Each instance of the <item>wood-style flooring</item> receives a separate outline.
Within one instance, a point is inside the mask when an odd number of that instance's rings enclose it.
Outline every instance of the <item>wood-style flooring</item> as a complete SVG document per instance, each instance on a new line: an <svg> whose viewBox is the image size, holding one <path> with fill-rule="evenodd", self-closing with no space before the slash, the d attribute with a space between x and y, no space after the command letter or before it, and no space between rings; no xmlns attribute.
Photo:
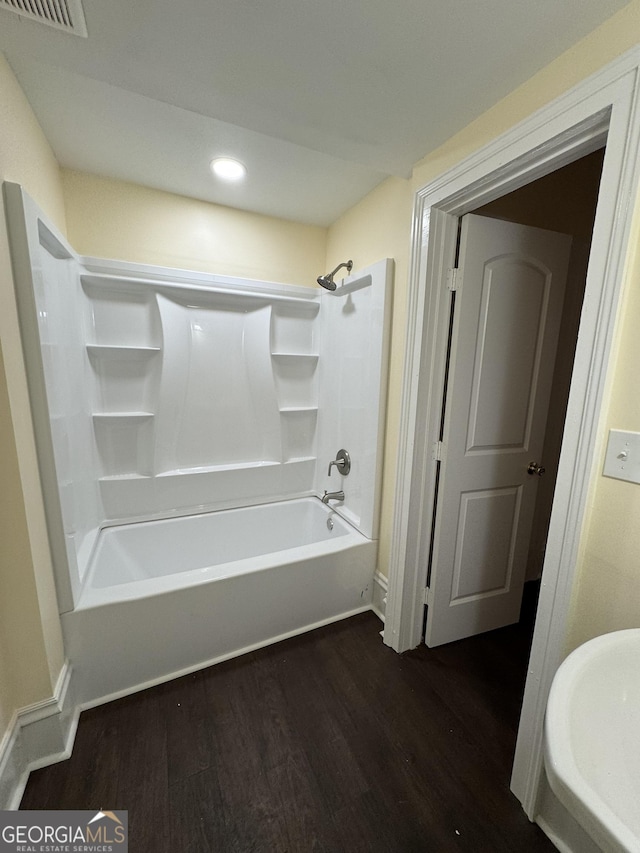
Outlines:
<svg viewBox="0 0 640 853"><path fill-rule="evenodd" d="M515 626L432 650L423 647L401 656L384 646L379 635L381 622L369 612L82 713L72 758L31 774L21 805L25 809L129 809L130 853L305 853L319 850L328 853L413 853L551 851L555 849L538 827L530 823L508 789L529 645L528 627Z"/></svg>

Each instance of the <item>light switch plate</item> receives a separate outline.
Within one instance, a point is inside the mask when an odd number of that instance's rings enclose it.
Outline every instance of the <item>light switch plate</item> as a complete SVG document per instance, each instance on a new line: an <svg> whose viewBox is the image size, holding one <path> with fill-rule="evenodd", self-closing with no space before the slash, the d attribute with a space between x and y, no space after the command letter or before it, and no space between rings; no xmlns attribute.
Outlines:
<svg viewBox="0 0 640 853"><path fill-rule="evenodd" d="M610 430L603 473L606 476L640 484L640 432L634 432L618 430Z"/></svg>

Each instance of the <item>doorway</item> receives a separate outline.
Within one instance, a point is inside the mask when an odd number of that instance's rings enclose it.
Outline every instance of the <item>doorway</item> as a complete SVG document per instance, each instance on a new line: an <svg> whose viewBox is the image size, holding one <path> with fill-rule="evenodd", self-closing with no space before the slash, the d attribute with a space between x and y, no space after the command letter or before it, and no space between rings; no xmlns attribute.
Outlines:
<svg viewBox="0 0 640 853"><path fill-rule="evenodd" d="M602 148L467 214L461 220L457 282L451 293L448 323L450 336L442 394L442 425L435 473L433 525L429 557L425 643L431 647L511 624L519 619L524 583L537 581L541 576L565 419L604 154ZM531 464L534 456L544 464Z"/></svg>
<svg viewBox="0 0 640 853"><path fill-rule="evenodd" d="M629 52L444 172L431 177L415 194L408 290L405 360L384 642L400 653L420 643L432 505L425 492L433 467L433 438L440 425L435 403L441 393L444 359L439 324L446 305L441 285L454 258L459 217L606 145L583 309L544 564L544 574L518 734L511 788L531 820L536 816L543 766L543 722L550 685L566 650L565 640L591 485L599 469L599 449L604 396L628 258L631 250L632 216L640 185L640 49Z"/></svg>

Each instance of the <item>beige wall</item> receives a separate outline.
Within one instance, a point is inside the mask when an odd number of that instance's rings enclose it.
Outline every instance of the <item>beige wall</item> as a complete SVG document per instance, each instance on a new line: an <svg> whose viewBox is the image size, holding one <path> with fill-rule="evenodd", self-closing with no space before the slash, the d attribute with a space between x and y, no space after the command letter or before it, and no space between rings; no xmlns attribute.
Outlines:
<svg viewBox="0 0 640 853"><path fill-rule="evenodd" d="M0 500L0 740L17 708L51 697L63 660L62 642L46 531L24 367L20 343L3 206L0 210L0 481L2 485ZM0 179L20 182L46 211L61 229L65 228L64 205L58 166L37 122L4 57L0 53Z"/></svg>
<svg viewBox="0 0 640 853"><path fill-rule="evenodd" d="M9 408L9 400L4 370L4 361L0 350L0 480L2 487L0 494L0 630L0 734L4 731L14 710L51 694L46 655L44 651L37 591L31 557L23 494L18 467L18 460Z"/></svg>
<svg viewBox="0 0 640 853"><path fill-rule="evenodd" d="M132 184L64 169L63 178L69 242L80 254L210 272L227 275L313 286L317 276L325 270L326 228L305 225L216 205Z"/></svg>
<svg viewBox="0 0 640 853"><path fill-rule="evenodd" d="M590 517L583 542L569 641L574 644L603 631L640 624L640 487L597 476L593 485ZM457 163L640 42L640 0L634 0L627 7L417 164L411 182L412 191L426 184ZM393 502L395 456L398 440L399 423L400 367L404 353L405 299L408 242L399 238L401 230L407 236L412 194L383 185L339 220L329 231L329 265L341 255L352 253L356 261L356 246L369 246L380 238L381 254L391 253L387 246L394 245L397 267L392 363L393 374L388 419L381 552L381 570L386 569ZM637 366L640 362L640 340L636 330L640 322L640 289L637 285L640 269L640 260L630 269L629 292L623 313L624 319L617 343L618 354L611 371L613 382L610 405L605 410L601 445L609 425L640 431L640 396L637 392ZM388 222L391 236L398 233L398 239L380 232L380 223ZM387 193L395 202L389 209Z"/></svg>
<svg viewBox="0 0 640 853"><path fill-rule="evenodd" d="M590 638L614 630L640 626L640 486L602 476L598 473L592 488L588 529L583 542L579 573L574 595L568 647L573 648ZM638 367L640 363L640 285L640 202L634 218L633 239L634 250L629 262L627 290L621 313L608 404L605 409L600 437L598 472L602 470L608 432L610 428L640 431L640 396L638 384Z"/></svg>

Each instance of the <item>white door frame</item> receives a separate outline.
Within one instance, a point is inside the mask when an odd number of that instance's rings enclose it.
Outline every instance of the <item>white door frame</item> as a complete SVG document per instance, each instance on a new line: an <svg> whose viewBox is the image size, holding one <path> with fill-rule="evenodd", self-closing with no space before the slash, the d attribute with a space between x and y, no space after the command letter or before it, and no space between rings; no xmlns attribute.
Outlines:
<svg viewBox="0 0 640 853"><path fill-rule="evenodd" d="M438 438L448 330L447 270L453 265L458 217L559 168L607 142L584 301L544 567L542 584L511 785L529 817L533 820L542 769L542 728L549 687L563 655L570 600L590 485L597 473L595 453L608 368L629 247L631 219L640 181L640 139L639 78L640 51L637 47L415 193L412 233L412 252L408 286L408 316L396 490L384 642L399 652L416 647L421 640L428 554L435 488L434 444Z"/></svg>

